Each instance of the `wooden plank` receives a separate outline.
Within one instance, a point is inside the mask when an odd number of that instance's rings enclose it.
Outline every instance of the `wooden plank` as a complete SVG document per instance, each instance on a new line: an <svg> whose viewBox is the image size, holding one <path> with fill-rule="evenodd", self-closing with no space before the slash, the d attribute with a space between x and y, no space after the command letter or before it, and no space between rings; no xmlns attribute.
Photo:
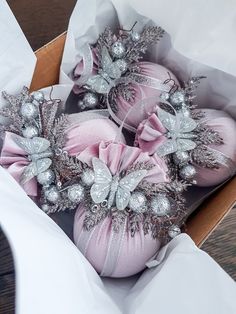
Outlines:
<svg viewBox="0 0 236 314"><path fill-rule="evenodd" d="M13 272L12 274L8 274L3 276L0 276L0 314L14 314L15 312L15 276Z"/></svg>
<svg viewBox="0 0 236 314"><path fill-rule="evenodd" d="M8 241L7 240L0 228L0 276L14 271L13 257L12 256Z"/></svg>

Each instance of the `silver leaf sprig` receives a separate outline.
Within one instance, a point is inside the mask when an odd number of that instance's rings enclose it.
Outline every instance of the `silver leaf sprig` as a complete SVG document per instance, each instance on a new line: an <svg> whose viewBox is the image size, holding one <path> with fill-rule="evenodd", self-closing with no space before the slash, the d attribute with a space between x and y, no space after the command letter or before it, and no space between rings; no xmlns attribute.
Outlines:
<svg viewBox="0 0 236 314"><path fill-rule="evenodd" d="M24 86L20 94L19 94L15 96L11 95L4 91L3 90L2 95L3 99L8 103L6 104L1 104L0 111L0 116L1 116L6 119L6 123L2 124L0 124L0 133L7 131L16 133L17 134L21 134L21 131L24 124L24 122L20 114L20 110L22 103L28 100L30 101L31 100L31 96L29 94L29 90L28 88Z"/></svg>

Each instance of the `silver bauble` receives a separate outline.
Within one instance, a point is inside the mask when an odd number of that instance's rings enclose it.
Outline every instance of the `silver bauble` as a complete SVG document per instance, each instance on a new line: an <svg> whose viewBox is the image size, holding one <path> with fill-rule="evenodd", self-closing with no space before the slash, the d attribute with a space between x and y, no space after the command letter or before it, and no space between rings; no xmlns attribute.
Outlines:
<svg viewBox="0 0 236 314"><path fill-rule="evenodd" d="M170 202L168 198L165 194L160 193L156 195L158 196L153 197L150 204L151 210L158 216L163 216L168 214L171 210L171 206Z"/></svg>
<svg viewBox="0 0 236 314"><path fill-rule="evenodd" d="M67 191L69 200L75 203L78 203L82 201L85 195L85 191L84 187L80 184L75 184L70 187L69 187Z"/></svg>
<svg viewBox="0 0 236 314"><path fill-rule="evenodd" d="M48 186L55 180L55 176L54 172L50 169L47 169L47 170L37 175L37 179L38 183L44 186Z"/></svg>
<svg viewBox="0 0 236 314"><path fill-rule="evenodd" d="M38 115L38 110L37 106L32 103L26 103L28 102L24 103L23 103L21 107L20 112L21 116L25 118L26 119L30 120L36 118Z"/></svg>
<svg viewBox="0 0 236 314"><path fill-rule="evenodd" d="M121 41L116 41L112 46L111 48L113 57L117 58L121 58L125 55L126 51L126 49L124 45Z"/></svg>
<svg viewBox="0 0 236 314"><path fill-rule="evenodd" d="M189 164L188 164L184 166L180 169L179 173L181 178L186 180L190 180L196 175L196 171L195 167Z"/></svg>
<svg viewBox="0 0 236 314"><path fill-rule="evenodd" d="M132 31L131 34L131 39L135 42L139 41L141 36L139 35L141 34L135 31Z"/></svg>
<svg viewBox="0 0 236 314"><path fill-rule="evenodd" d="M169 98L169 93L167 92L162 92L160 95L160 99L163 101L167 101Z"/></svg>
<svg viewBox="0 0 236 314"><path fill-rule="evenodd" d="M46 199L50 202L55 204L56 203L60 200L60 193L57 188L57 187L53 185L54 186L50 186L45 192Z"/></svg>
<svg viewBox="0 0 236 314"><path fill-rule="evenodd" d="M35 137L39 135L38 128L36 126L30 125L22 129L22 133L25 138L31 138Z"/></svg>
<svg viewBox="0 0 236 314"><path fill-rule="evenodd" d="M85 102L84 104L83 100L79 100L78 103L78 107L82 110L84 110L86 107Z"/></svg>
<svg viewBox="0 0 236 314"><path fill-rule="evenodd" d="M46 214L48 212L50 208L48 204L43 204L41 207L41 208Z"/></svg>
<svg viewBox="0 0 236 314"><path fill-rule="evenodd" d="M115 61L116 65L118 65L119 68L122 73L125 73L126 72L128 68L128 64L127 64L126 60L122 59L119 59Z"/></svg>
<svg viewBox="0 0 236 314"><path fill-rule="evenodd" d="M175 92L170 96L170 100L171 104L175 106L176 107L177 105L177 107L185 101L185 96L183 92L181 91L177 91Z"/></svg>
<svg viewBox="0 0 236 314"><path fill-rule="evenodd" d="M32 95L34 99L35 100L40 103L43 103L44 99L44 93L41 91L37 91L32 94Z"/></svg>
<svg viewBox="0 0 236 314"><path fill-rule="evenodd" d="M85 93L85 94L83 98L83 103L85 107L89 109L93 109L97 106L98 102L98 97L95 93L89 92Z"/></svg>
<svg viewBox="0 0 236 314"><path fill-rule="evenodd" d="M177 151L177 152L173 154L173 159L175 164L177 165L186 163L190 160L190 156L189 156L188 152L184 151L185 152L181 151Z"/></svg>
<svg viewBox="0 0 236 314"><path fill-rule="evenodd" d="M168 231L168 235L172 238L174 238L180 234L181 233L181 229L176 225L172 225L169 229Z"/></svg>
<svg viewBox="0 0 236 314"><path fill-rule="evenodd" d="M146 206L147 200L145 195L144 194L144 193L136 191L131 194L129 202L129 208L133 211L137 213L141 213L145 212L146 208Z"/></svg>
<svg viewBox="0 0 236 314"><path fill-rule="evenodd" d="M94 172L92 169L88 168L89 169L85 169L82 174L81 177L82 183L87 186L91 186L94 182L95 177Z"/></svg>

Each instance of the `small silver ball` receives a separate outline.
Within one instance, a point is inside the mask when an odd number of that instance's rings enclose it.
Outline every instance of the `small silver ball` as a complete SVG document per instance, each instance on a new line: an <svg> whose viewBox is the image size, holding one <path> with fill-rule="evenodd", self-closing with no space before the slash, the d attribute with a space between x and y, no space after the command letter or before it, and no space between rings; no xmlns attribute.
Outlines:
<svg viewBox="0 0 236 314"><path fill-rule="evenodd" d="M129 201L129 208L133 211L137 213L142 213L146 211L146 206L147 200L145 196L142 192L137 192L139 191L132 193Z"/></svg>
<svg viewBox="0 0 236 314"><path fill-rule="evenodd" d="M38 108L32 103L23 103L21 107L20 112L21 116L29 120L36 118L38 115Z"/></svg>
<svg viewBox="0 0 236 314"><path fill-rule="evenodd" d="M180 169L179 173L181 178L186 180L190 180L196 175L196 171L195 167L189 164L186 165Z"/></svg>
<svg viewBox="0 0 236 314"><path fill-rule="evenodd" d="M30 125L32 126L26 126L26 127L22 129L22 133L25 138L34 138L32 137L38 136L39 133L37 127L35 126Z"/></svg>
<svg viewBox="0 0 236 314"><path fill-rule="evenodd" d="M47 189L45 193L46 199L50 202L55 204L58 200L59 202L60 197L60 193L57 189L57 187L53 185L54 186L51 186Z"/></svg>
<svg viewBox="0 0 236 314"><path fill-rule="evenodd" d="M175 164L177 165L187 163L190 159L190 158L189 154L185 151L181 152L183 151L176 151L178 152L174 153L173 158Z"/></svg>
<svg viewBox="0 0 236 314"><path fill-rule="evenodd" d="M117 59L115 63L117 64L121 72L124 73L126 72L128 68L128 64L127 64L126 60L122 59Z"/></svg>
<svg viewBox="0 0 236 314"><path fill-rule="evenodd" d="M181 233L181 229L176 225L173 225L169 228L168 233L171 238L175 238L177 236Z"/></svg>
<svg viewBox="0 0 236 314"><path fill-rule="evenodd" d="M78 203L82 201L85 195L85 190L83 186L79 184L75 184L68 188L68 192L67 190L69 200L76 203L78 202Z"/></svg>
<svg viewBox="0 0 236 314"><path fill-rule="evenodd" d="M165 195L160 193L156 196L152 198L150 206L152 211L158 216L164 216L168 214L169 213L171 209L171 205L169 199Z"/></svg>
<svg viewBox="0 0 236 314"><path fill-rule="evenodd" d="M180 91L177 91L170 96L170 101L172 105L177 105L177 106L181 104L185 101L185 97L184 93Z"/></svg>
<svg viewBox="0 0 236 314"><path fill-rule="evenodd" d="M83 100L79 100L78 103L78 107L82 110L84 110L86 107L85 102L84 104Z"/></svg>
<svg viewBox="0 0 236 314"><path fill-rule="evenodd" d="M83 103L86 108L93 109L97 106L98 102L98 96L94 93L90 92L86 92L83 99Z"/></svg>
<svg viewBox="0 0 236 314"><path fill-rule="evenodd" d="M94 171L92 169L88 168L89 169L84 170L81 176L82 183L87 186L91 186L94 182L95 178Z"/></svg>
<svg viewBox="0 0 236 314"><path fill-rule="evenodd" d="M48 186L55 180L55 176L54 172L50 169L47 169L47 170L37 175L37 179L38 183L44 186Z"/></svg>
<svg viewBox="0 0 236 314"><path fill-rule="evenodd" d="M35 100L40 103L42 103L44 100L44 93L41 91L37 91L33 93L32 94L32 95L34 99Z"/></svg>
<svg viewBox="0 0 236 314"><path fill-rule="evenodd" d="M121 58L125 55L126 51L126 49L124 45L121 41L116 41L112 46L111 48L113 57L117 58Z"/></svg>
<svg viewBox="0 0 236 314"><path fill-rule="evenodd" d="M43 204L41 207L41 208L46 214L48 212L50 207L49 206L48 204Z"/></svg>
<svg viewBox="0 0 236 314"><path fill-rule="evenodd" d="M140 40L140 34L138 32L134 31L132 31L131 34L131 39L136 42Z"/></svg>
<svg viewBox="0 0 236 314"><path fill-rule="evenodd" d="M160 94L160 99L163 101L167 101L169 98L169 93L165 92L164 92Z"/></svg>

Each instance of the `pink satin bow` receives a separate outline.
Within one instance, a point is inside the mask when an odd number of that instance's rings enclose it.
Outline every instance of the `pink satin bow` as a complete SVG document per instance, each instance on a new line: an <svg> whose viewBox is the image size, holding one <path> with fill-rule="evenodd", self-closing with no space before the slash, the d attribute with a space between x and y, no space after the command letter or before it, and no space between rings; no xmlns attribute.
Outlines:
<svg viewBox="0 0 236 314"><path fill-rule="evenodd" d="M142 151L147 152L151 155L154 154L159 146L166 141L166 135L165 137L166 130L159 119L155 113L153 113L149 118L140 123L137 130L135 141L136 145L140 147Z"/></svg>
<svg viewBox="0 0 236 314"><path fill-rule="evenodd" d="M15 134L6 131L1 154L0 159L0 165L7 169L8 172L13 176L16 181L20 184L20 178L25 168L29 165L30 161L28 161L27 157L27 153L17 145L13 139L13 138ZM30 196L37 196L38 192L37 191L37 182L35 178L29 180L23 187L26 193Z"/></svg>

